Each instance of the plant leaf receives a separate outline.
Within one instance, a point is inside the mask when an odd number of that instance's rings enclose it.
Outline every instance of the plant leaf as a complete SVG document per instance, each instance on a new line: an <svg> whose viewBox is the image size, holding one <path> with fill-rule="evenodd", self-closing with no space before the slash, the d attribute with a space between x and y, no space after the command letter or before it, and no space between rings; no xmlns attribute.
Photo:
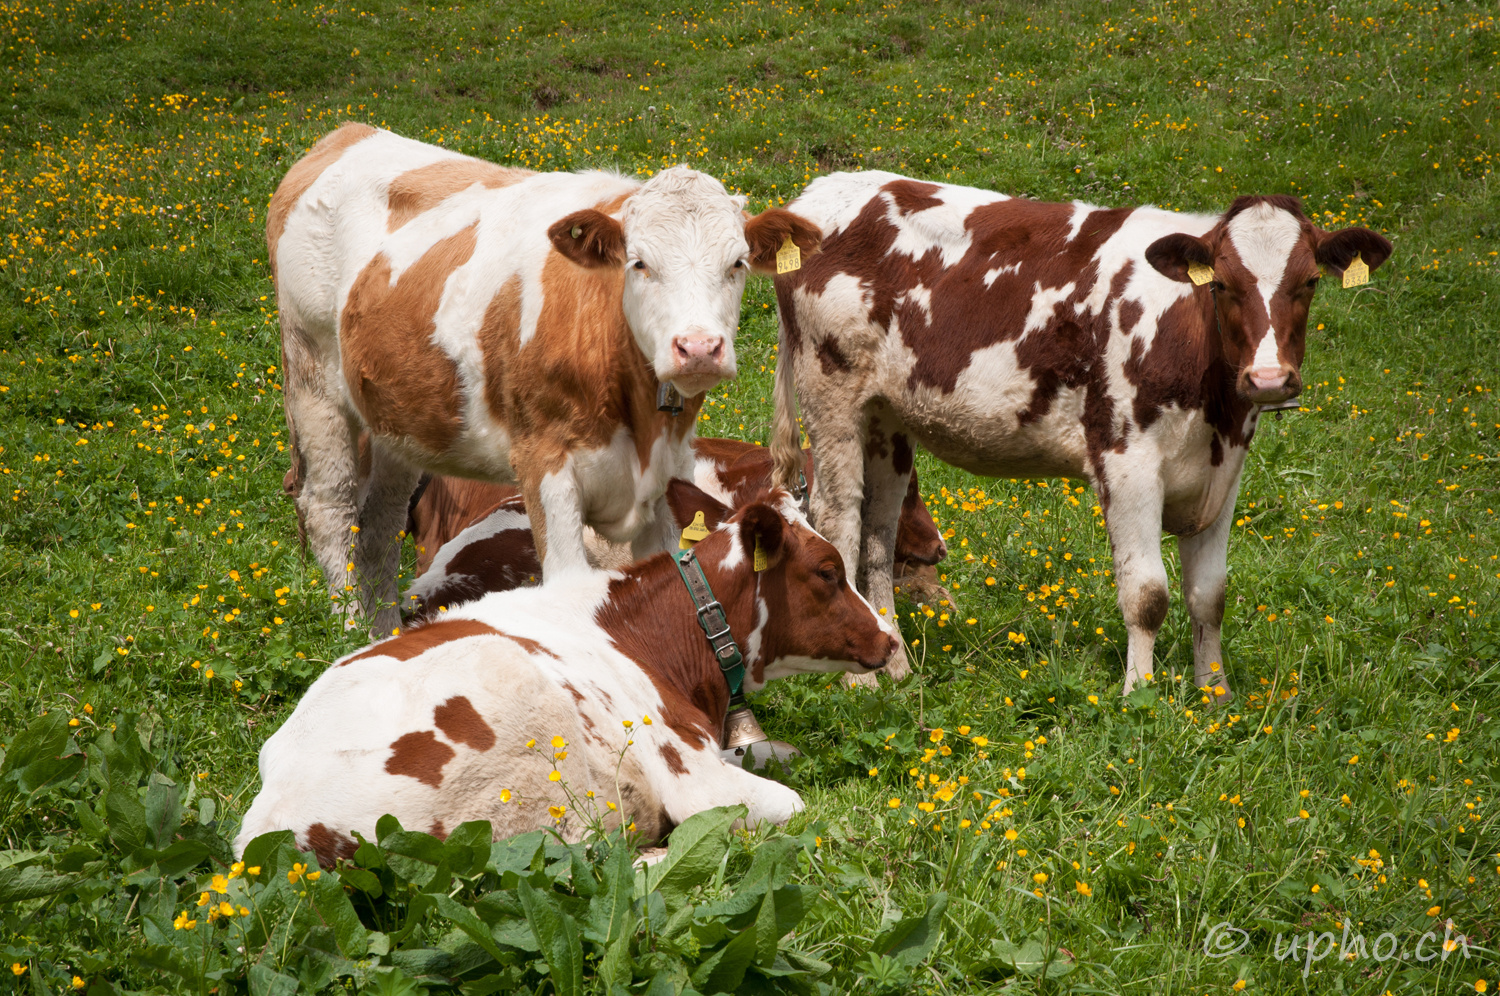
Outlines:
<svg viewBox="0 0 1500 996"><path fill-rule="evenodd" d="M746 970L757 955L757 931L753 926L740 932L718 951L695 970L692 977L694 987L707 994L736 992L743 982Z"/></svg>
<svg viewBox="0 0 1500 996"><path fill-rule="evenodd" d="M576 922L559 908L549 894L535 889L523 879L518 885L518 894L527 917L549 966L553 984L558 996L581 996L583 984L582 977L583 960L581 942Z"/></svg>
<svg viewBox="0 0 1500 996"><path fill-rule="evenodd" d="M907 968L913 968L924 960L931 952L938 941L942 917L949 899L946 892L938 891L929 898L927 910L922 915L902 919L881 934L872 945L873 950L880 954L893 958Z"/></svg>
<svg viewBox="0 0 1500 996"><path fill-rule="evenodd" d="M742 805L710 809L693 815L672 831L666 857L646 871L647 892L660 891L670 911L680 905L691 888L707 880L715 871L728 848L727 831L734 822L747 814L747 808Z"/></svg>
<svg viewBox="0 0 1500 996"><path fill-rule="evenodd" d="M319 913L327 924L333 928L335 939L340 951L351 960L365 957L368 952L368 931L359 919L341 881L342 875L323 874L314 887L314 902Z"/></svg>

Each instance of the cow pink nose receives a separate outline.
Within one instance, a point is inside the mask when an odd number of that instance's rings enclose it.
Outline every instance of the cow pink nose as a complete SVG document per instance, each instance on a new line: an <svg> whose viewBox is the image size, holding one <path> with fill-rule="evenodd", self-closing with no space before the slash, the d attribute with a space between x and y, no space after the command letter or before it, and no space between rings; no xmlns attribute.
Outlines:
<svg viewBox="0 0 1500 996"><path fill-rule="evenodd" d="M722 336L703 332L695 332L675 337L673 341L674 356L681 372L716 372L722 363L724 354L724 341Z"/></svg>
<svg viewBox="0 0 1500 996"><path fill-rule="evenodd" d="M1285 386L1290 372L1279 366L1277 367L1258 368L1249 371L1249 376L1252 383L1258 390L1266 391L1279 389Z"/></svg>

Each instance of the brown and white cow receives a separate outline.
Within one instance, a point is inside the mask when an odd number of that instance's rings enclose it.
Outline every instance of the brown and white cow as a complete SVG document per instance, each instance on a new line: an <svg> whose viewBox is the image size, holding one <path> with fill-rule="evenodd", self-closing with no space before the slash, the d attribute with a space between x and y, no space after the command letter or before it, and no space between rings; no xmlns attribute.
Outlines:
<svg viewBox="0 0 1500 996"><path fill-rule="evenodd" d="M1196 682L1222 700L1228 696L1220 640L1227 570L1227 542L1240 475L1260 407L1299 394L1307 315L1322 266L1339 273L1359 255L1372 270L1390 256L1390 242L1364 227L1327 232L1311 223L1292 196L1240 197L1221 215L1176 213L1148 207L1107 209L1080 203L1045 203L874 171L821 177L789 206L826 233L821 252L776 282L781 330L773 445L780 481L790 483L800 465L795 414L798 393L819 472L811 497L812 521L856 568L861 588L877 607L891 607L892 539L916 444L973 473L1009 477L1087 477L1099 496L1113 547L1119 607L1129 630L1126 691L1151 672L1154 639L1170 604L1160 542L1163 529L1178 536L1185 598L1193 625ZM1212 267L1213 280L1198 287L1188 274L1196 266Z"/></svg>
<svg viewBox="0 0 1500 996"><path fill-rule="evenodd" d="M422 470L518 484L527 499L538 549L547 572L584 566L583 527L645 551L664 549L673 531L661 498L668 480L690 469L689 441L704 389L736 374L734 339L747 270L768 270L787 236L815 252L817 231L784 209L750 218L717 179L682 166L664 170L645 182L607 172L535 173L492 165L360 124L347 124L325 137L286 174L268 209L267 239L281 320L287 414L294 464L291 476L301 524L336 598L360 585L360 605L381 633L396 625L395 578L408 499ZM687 398L680 418L657 412L658 385L672 384ZM359 484L357 445L361 427L372 435L370 477Z"/></svg>
<svg viewBox="0 0 1500 996"><path fill-rule="evenodd" d="M237 854L258 834L289 828L326 863L353 852L352 831L370 837L381 815L394 814L404 827L441 834L467 820L490 820L496 839L554 824L575 840L591 815L612 827L632 820L646 841L656 840L692 814L716 806L744 804L751 822L783 822L803 807L797 792L722 760L718 743L730 695L675 563L664 552L620 572L577 571L548 577L542 585L496 593L342 659L322 674L259 754L262 784L234 844ZM744 658L747 691L790 673L877 670L898 650L895 630L849 585L837 550L812 531L787 492L770 492L735 513L685 482L676 481L669 492L674 512L688 521L701 509L713 531L694 551ZM754 570L757 551L765 556L764 570Z"/></svg>
<svg viewBox="0 0 1500 996"><path fill-rule="evenodd" d="M418 621L445 607L539 580L541 571L523 498L514 487L440 476L430 479L410 511L408 530L416 545L418 576L407 590L402 610ZM694 484L730 508L743 506L769 488L773 465L768 448L732 439L694 438ZM919 493L914 471L896 532L895 582L912 593L931 594L933 600L950 597L938 584L933 566L947 554L946 545ZM627 566L631 559L628 549L587 536L591 563L606 568ZM804 464L809 481L813 476L810 452Z"/></svg>

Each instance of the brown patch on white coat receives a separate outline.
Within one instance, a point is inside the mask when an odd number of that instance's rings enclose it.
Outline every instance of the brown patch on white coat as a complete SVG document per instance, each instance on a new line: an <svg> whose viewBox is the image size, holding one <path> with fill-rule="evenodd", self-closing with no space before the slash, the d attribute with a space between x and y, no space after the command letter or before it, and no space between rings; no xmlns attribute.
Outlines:
<svg viewBox="0 0 1500 996"><path fill-rule="evenodd" d="M575 571L535 587L497 593L453 611L443 622L417 628L352 655L320 676L260 754L261 788L245 817L235 851L263 832L288 828L329 862L355 831L368 837L386 812L415 829L489 819L496 839L555 823L548 807L573 805L550 775L554 767L578 799L591 789L606 827L633 819L644 841L658 840L674 825L708 807L745 804L751 821L783 822L803 806L795 791L724 762L718 751L728 692L676 567L667 554L658 554L622 572ZM736 512L680 480L668 492L676 514L687 519L700 510L715 529L694 549L746 658L746 688L791 672L877 669L897 650L893 631L848 584L837 552L808 527L785 492L774 492ZM559 826L572 839L582 832L579 814L569 812ZM757 545L767 558L766 570L752 570Z"/></svg>
<svg viewBox="0 0 1500 996"><path fill-rule="evenodd" d="M866 171L820 178L789 206L825 231L823 249L799 270L776 278L781 331L773 444L780 482L791 481L797 469L796 387L819 470L811 505L813 520L847 559L859 555L863 589L878 607L892 606L890 547L914 443L975 474L1012 477L1057 476L1088 479L1098 494L1113 544L1119 604L1130 632L1125 691L1150 674L1154 640L1169 605L1159 540L1163 529L1178 535L1188 609L1193 621L1196 681L1221 701L1229 696L1219 643L1234 498L1259 407L1298 393L1308 311L1321 264L1338 273L1359 253L1372 270L1389 257L1390 242L1365 228L1326 232L1306 218L1294 197L1241 197L1221 216L1036 202L980 190ZM1212 266L1215 282L1198 288L1187 275L1192 264Z"/></svg>
<svg viewBox="0 0 1500 996"><path fill-rule="evenodd" d="M537 174L499 167L361 125L347 125L327 137L290 171L273 198L267 233L282 325L285 396L293 463L286 482L297 502L300 523L336 597L357 591L357 605L382 633L398 623L394 582L408 498L422 470L517 484L528 501L538 558L548 571L584 566L584 526L643 552L668 546L665 482L690 467L689 441L703 389L735 373L733 338L746 273L790 227L812 253L818 233L780 208L749 219L717 180L678 166L644 183L607 173ZM680 419L656 412L656 391L666 380L690 395ZM363 429L372 433L369 475L358 473L357 441Z"/></svg>

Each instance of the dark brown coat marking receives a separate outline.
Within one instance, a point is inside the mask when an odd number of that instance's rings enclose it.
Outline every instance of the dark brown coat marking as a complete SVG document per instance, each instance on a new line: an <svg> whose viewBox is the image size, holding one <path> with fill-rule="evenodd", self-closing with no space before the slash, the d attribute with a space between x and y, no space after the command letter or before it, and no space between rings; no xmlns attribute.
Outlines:
<svg viewBox="0 0 1500 996"><path fill-rule="evenodd" d="M414 628L394 638L377 643L356 655L343 661L340 667L371 657L390 657L403 661L410 660L432 648L454 640L477 636L494 635L503 635L486 624L471 620L456 619L449 621L440 621Z"/></svg>
<svg viewBox="0 0 1500 996"><path fill-rule="evenodd" d="M434 709L434 722L438 729L451 741L465 744L478 752L488 751L496 742L494 731L475 709L466 696L454 696Z"/></svg>
<svg viewBox="0 0 1500 996"><path fill-rule="evenodd" d="M385 770L392 775L406 775L434 788L439 787L443 779L442 769L455 755L453 749L437 739L432 730L404 734L391 744L392 756L385 762Z"/></svg>
<svg viewBox="0 0 1500 996"><path fill-rule="evenodd" d="M659 748L660 752L668 767L674 774L683 775L688 774L688 769L684 762L680 753L672 743L662 743Z"/></svg>
<svg viewBox="0 0 1500 996"><path fill-rule="evenodd" d="M345 834L332 830L323 823L317 822L308 827L302 835L305 848L314 852L318 857L320 867L331 868L341 859L352 858L358 847L355 841Z"/></svg>

